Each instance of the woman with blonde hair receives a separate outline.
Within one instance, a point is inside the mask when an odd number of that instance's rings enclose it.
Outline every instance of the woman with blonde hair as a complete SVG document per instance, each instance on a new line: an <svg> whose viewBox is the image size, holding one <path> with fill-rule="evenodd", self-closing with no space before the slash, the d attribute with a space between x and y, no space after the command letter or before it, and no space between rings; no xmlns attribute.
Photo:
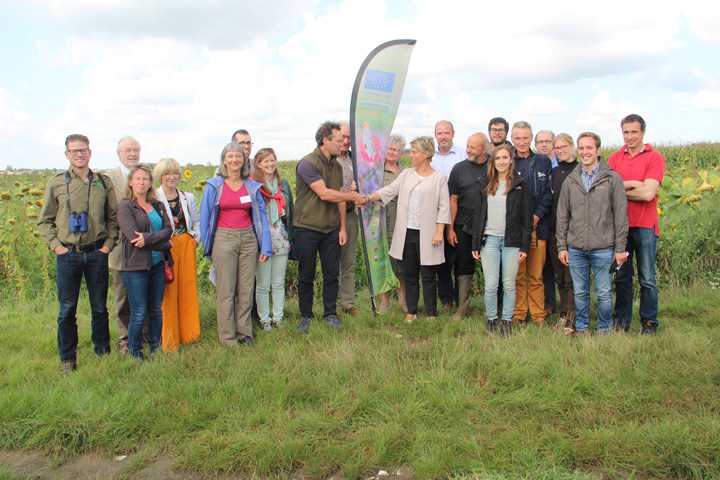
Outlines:
<svg viewBox="0 0 720 480"><path fill-rule="evenodd" d="M419 275L422 274L424 304L429 322L434 320L437 314L436 277L437 265L444 263L444 252L443 235L445 227L451 220L448 188L445 175L433 169L429 164L435 152L434 138L425 136L416 138L410 143L411 147L410 157L413 167L403 170L392 183L364 198L364 202L381 200L385 206L397 197L397 218L391 247L389 252L390 256L402 260L402 267L405 277L407 312L405 320L408 324L416 319L420 288Z"/></svg>
<svg viewBox="0 0 720 480"><path fill-rule="evenodd" d="M294 207L293 199L287 179L283 178L277 166L277 157L273 148L261 148L255 155L253 164L255 168L253 178L262 185L259 191L263 196L265 204L270 234L272 255L268 261L262 262L258 260L255 271L256 281L256 300L259 319L264 331L271 332L273 327L282 329L282 322L284 315L285 289L285 280L286 270L293 239L293 229L292 220ZM270 291L272 291L273 310L270 317Z"/></svg>
<svg viewBox="0 0 720 480"><path fill-rule="evenodd" d="M260 192L261 184L249 177L249 163L241 145L229 142L221 152L221 161L217 176L207 180L201 203L200 220L201 237L206 258L211 259L213 268L211 275L216 286L218 337L223 346L233 346L239 343L250 346L254 344L252 329L251 311L256 262L265 262L271 255L271 240L264 199Z"/></svg>
<svg viewBox="0 0 720 480"><path fill-rule="evenodd" d="M148 340L151 356L160 348L162 323L162 303L166 284L164 252L168 251L174 246L170 240L172 233L171 221L162 202L158 200L155 190L152 171L148 165L138 164L130 169L124 200L118 206L117 221L122 233L122 261L121 268L130 306L131 314L128 329L128 336L131 353L134 358L143 359L142 346L142 331L144 317L148 316ZM168 255L167 260L172 265L172 257Z"/></svg>
<svg viewBox="0 0 720 480"><path fill-rule="evenodd" d="M197 271L196 252L200 237L199 223L200 217L194 194L177 189L182 173L182 169L179 163L171 158L162 158L155 167L153 172L161 185L157 192L158 199L163 202L170 218L173 229L173 247L171 251L174 261L174 281L166 286L162 307L163 311L162 343L164 352L174 352L180 344L188 344L197 340L200 336L199 309L197 291Z"/></svg>

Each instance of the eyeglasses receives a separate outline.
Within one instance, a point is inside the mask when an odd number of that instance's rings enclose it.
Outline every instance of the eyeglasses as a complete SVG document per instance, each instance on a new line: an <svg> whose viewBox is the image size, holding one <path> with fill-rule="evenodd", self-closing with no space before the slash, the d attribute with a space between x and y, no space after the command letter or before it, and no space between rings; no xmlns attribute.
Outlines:
<svg viewBox="0 0 720 480"><path fill-rule="evenodd" d="M256 155L261 155L265 153L270 153L275 154L274 150L273 148L265 147L266 148L261 148L261 149L257 151ZM242 146L242 143L241 144Z"/></svg>
<svg viewBox="0 0 720 480"><path fill-rule="evenodd" d="M66 153L71 154L69 155L74 156L78 154L84 155L88 153L89 152L89 148L83 148L79 149L74 149L66 150Z"/></svg>
<svg viewBox="0 0 720 480"><path fill-rule="evenodd" d="M166 172L162 174L162 177L180 177L180 173L178 172Z"/></svg>
<svg viewBox="0 0 720 480"><path fill-rule="evenodd" d="M387 147L386 151L388 152L392 152L399 153L402 151L398 148L391 147Z"/></svg>
<svg viewBox="0 0 720 480"><path fill-rule="evenodd" d="M535 143L539 145L546 144L550 144L554 141L552 140L539 140L535 142Z"/></svg>
<svg viewBox="0 0 720 480"><path fill-rule="evenodd" d="M503 128L491 128L490 131L490 133L505 133L507 130Z"/></svg>
<svg viewBox="0 0 720 480"><path fill-rule="evenodd" d="M555 147L554 150L559 152L567 149L571 147L572 146L567 144L565 145L560 145Z"/></svg>
<svg viewBox="0 0 720 480"><path fill-rule="evenodd" d="M120 151L123 152L121 153L127 154L135 152L136 153L140 153L140 148L126 148Z"/></svg>
<svg viewBox="0 0 720 480"><path fill-rule="evenodd" d="M238 141L240 142L235 142L242 146L252 146L253 144L253 142L249 141Z"/></svg>

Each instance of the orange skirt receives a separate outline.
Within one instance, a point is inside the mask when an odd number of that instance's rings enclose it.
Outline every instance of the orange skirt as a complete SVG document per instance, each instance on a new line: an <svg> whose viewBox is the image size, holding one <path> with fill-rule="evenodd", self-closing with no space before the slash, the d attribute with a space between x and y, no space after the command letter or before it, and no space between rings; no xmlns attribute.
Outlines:
<svg viewBox="0 0 720 480"><path fill-rule="evenodd" d="M174 352L180 343L187 344L196 341L200 336L199 308L197 295L196 258L197 241L187 232L170 238L174 245L171 251L174 261L174 272L175 280L166 286L162 308L163 315L162 336L162 345L165 352Z"/></svg>

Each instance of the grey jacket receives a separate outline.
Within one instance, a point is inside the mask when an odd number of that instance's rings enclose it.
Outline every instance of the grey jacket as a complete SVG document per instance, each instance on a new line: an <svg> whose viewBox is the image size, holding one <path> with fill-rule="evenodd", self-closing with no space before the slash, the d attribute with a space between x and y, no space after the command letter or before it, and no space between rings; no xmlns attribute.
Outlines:
<svg viewBox="0 0 720 480"><path fill-rule="evenodd" d="M625 252L629 223L627 209L627 201L622 178L608 166L604 160L600 159L600 168L598 174L589 191L585 191L581 171L583 164L579 164L567 178L562 186L557 211L557 224L556 235L558 252L566 250L570 247L589 251L613 248L615 253Z"/></svg>

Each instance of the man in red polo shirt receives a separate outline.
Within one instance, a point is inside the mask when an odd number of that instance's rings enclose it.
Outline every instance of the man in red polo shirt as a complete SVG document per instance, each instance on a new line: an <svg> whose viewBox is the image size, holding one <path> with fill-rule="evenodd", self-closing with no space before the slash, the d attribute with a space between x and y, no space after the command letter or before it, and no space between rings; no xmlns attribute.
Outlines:
<svg viewBox="0 0 720 480"><path fill-rule="evenodd" d="M655 334L657 328L658 298L655 276L656 250L659 233L657 203L658 199L657 192L664 176L665 164L663 155L653 149L650 144L643 143L647 123L638 114L630 114L621 121L621 125L625 147L611 156L607 164L623 178L628 204L629 229L627 239L627 250L629 254L627 261L618 272L616 283L616 294L614 316L614 327L627 332L631 324L633 299L633 258L637 262L638 278L641 287L639 312L643 334Z"/></svg>

